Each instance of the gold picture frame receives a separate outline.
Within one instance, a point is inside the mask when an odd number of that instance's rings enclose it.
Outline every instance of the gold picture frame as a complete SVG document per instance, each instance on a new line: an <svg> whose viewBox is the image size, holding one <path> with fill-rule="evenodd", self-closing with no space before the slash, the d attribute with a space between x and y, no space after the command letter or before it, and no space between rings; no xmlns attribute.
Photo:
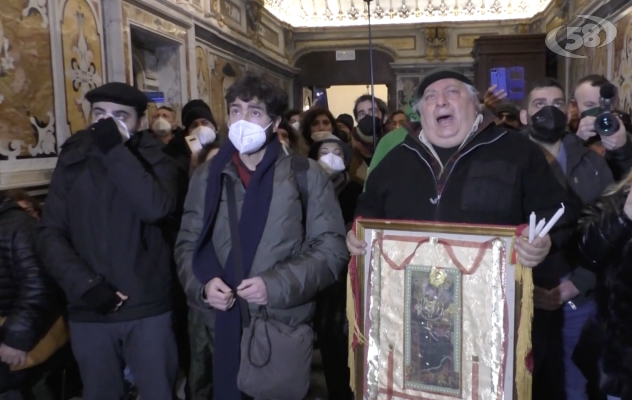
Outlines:
<svg viewBox="0 0 632 400"><path fill-rule="evenodd" d="M531 345L531 321L533 313L533 283L530 269L522 267L517 261L513 250L516 228L510 227L359 219L355 226L357 238L367 244L366 256L355 257L349 267L347 312L350 323L350 366L352 370L352 384L357 400L407 399L518 400L531 400L531 373L528 367Z"/></svg>

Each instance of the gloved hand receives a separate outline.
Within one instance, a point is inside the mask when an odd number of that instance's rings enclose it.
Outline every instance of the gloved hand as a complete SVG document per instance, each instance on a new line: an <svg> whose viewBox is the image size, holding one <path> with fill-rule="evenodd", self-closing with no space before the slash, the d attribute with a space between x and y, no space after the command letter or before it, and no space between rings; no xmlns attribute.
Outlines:
<svg viewBox="0 0 632 400"><path fill-rule="evenodd" d="M101 282L86 292L82 297L84 301L92 310L97 312L100 314L105 315L116 310L123 301L113 286L105 282Z"/></svg>
<svg viewBox="0 0 632 400"><path fill-rule="evenodd" d="M94 142L97 147L104 154L106 154L117 145L124 142L117 123L113 117L97 120L91 127L94 137Z"/></svg>

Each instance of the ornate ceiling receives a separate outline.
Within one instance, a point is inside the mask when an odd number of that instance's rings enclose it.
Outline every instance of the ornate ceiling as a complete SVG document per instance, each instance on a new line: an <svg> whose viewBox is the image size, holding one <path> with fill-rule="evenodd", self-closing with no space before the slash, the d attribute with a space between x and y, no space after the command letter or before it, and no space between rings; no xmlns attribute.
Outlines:
<svg viewBox="0 0 632 400"><path fill-rule="evenodd" d="M446 22L505 20L530 18L547 7L551 0L372 0L370 4L372 24L442 23ZM368 20L367 3L362 0L265 0L265 7L278 18L294 27L322 27L366 25Z"/></svg>

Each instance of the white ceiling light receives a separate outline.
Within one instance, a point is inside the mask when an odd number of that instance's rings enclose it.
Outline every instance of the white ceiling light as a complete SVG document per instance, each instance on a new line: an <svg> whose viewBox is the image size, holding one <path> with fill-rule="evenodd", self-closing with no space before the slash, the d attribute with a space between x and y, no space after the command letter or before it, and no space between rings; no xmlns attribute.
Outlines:
<svg viewBox="0 0 632 400"><path fill-rule="evenodd" d="M371 0L371 23L376 25L399 24L506 20L530 18L547 7L551 0ZM265 0L265 7L278 18L294 27L333 27L366 25L368 20L367 4L361 0Z"/></svg>

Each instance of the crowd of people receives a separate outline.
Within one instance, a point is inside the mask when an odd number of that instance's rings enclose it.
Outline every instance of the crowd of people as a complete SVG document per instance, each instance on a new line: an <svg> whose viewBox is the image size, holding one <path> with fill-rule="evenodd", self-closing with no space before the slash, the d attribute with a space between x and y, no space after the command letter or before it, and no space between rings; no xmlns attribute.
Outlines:
<svg viewBox="0 0 632 400"><path fill-rule="evenodd" d="M352 400L348 365L347 268L350 257L366 254L365 243L356 239L352 228L355 218L520 226L527 223L531 212L549 219L563 203L566 212L550 234L530 242L528 227L515 244L520 264L533 269L535 310L532 334L533 400L573 400L632 399L632 324L628 319L632 306L632 272L627 271L632 237L632 128L629 115L614 111L620 128L608 136L595 133L595 120L602 113L600 88L610 83L602 76L590 75L576 83L567 99L565 88L552 77L532 82L523 102L505 101L506 93L493 87L481 96L468 78L458 72L441 68L426 75L416 90L418 122L408 121L405 112L389 109L385 101L364 94L349 106L351 113L334 116L328 109L288 110L288 95L261 77L247 73L226 90L227 128L219 125L204 100L190 100L179 114L165 105L150 116L150 130L140 130L149 105L145 94L123 83L107 83L85 95L91 106L91 123L64 143L42 207L22 190L0 194L0 399L61 399L76 394L86 400L141 399L241 400L302 399L308 394L313 350L320 350L329 400Z"/></svg>

